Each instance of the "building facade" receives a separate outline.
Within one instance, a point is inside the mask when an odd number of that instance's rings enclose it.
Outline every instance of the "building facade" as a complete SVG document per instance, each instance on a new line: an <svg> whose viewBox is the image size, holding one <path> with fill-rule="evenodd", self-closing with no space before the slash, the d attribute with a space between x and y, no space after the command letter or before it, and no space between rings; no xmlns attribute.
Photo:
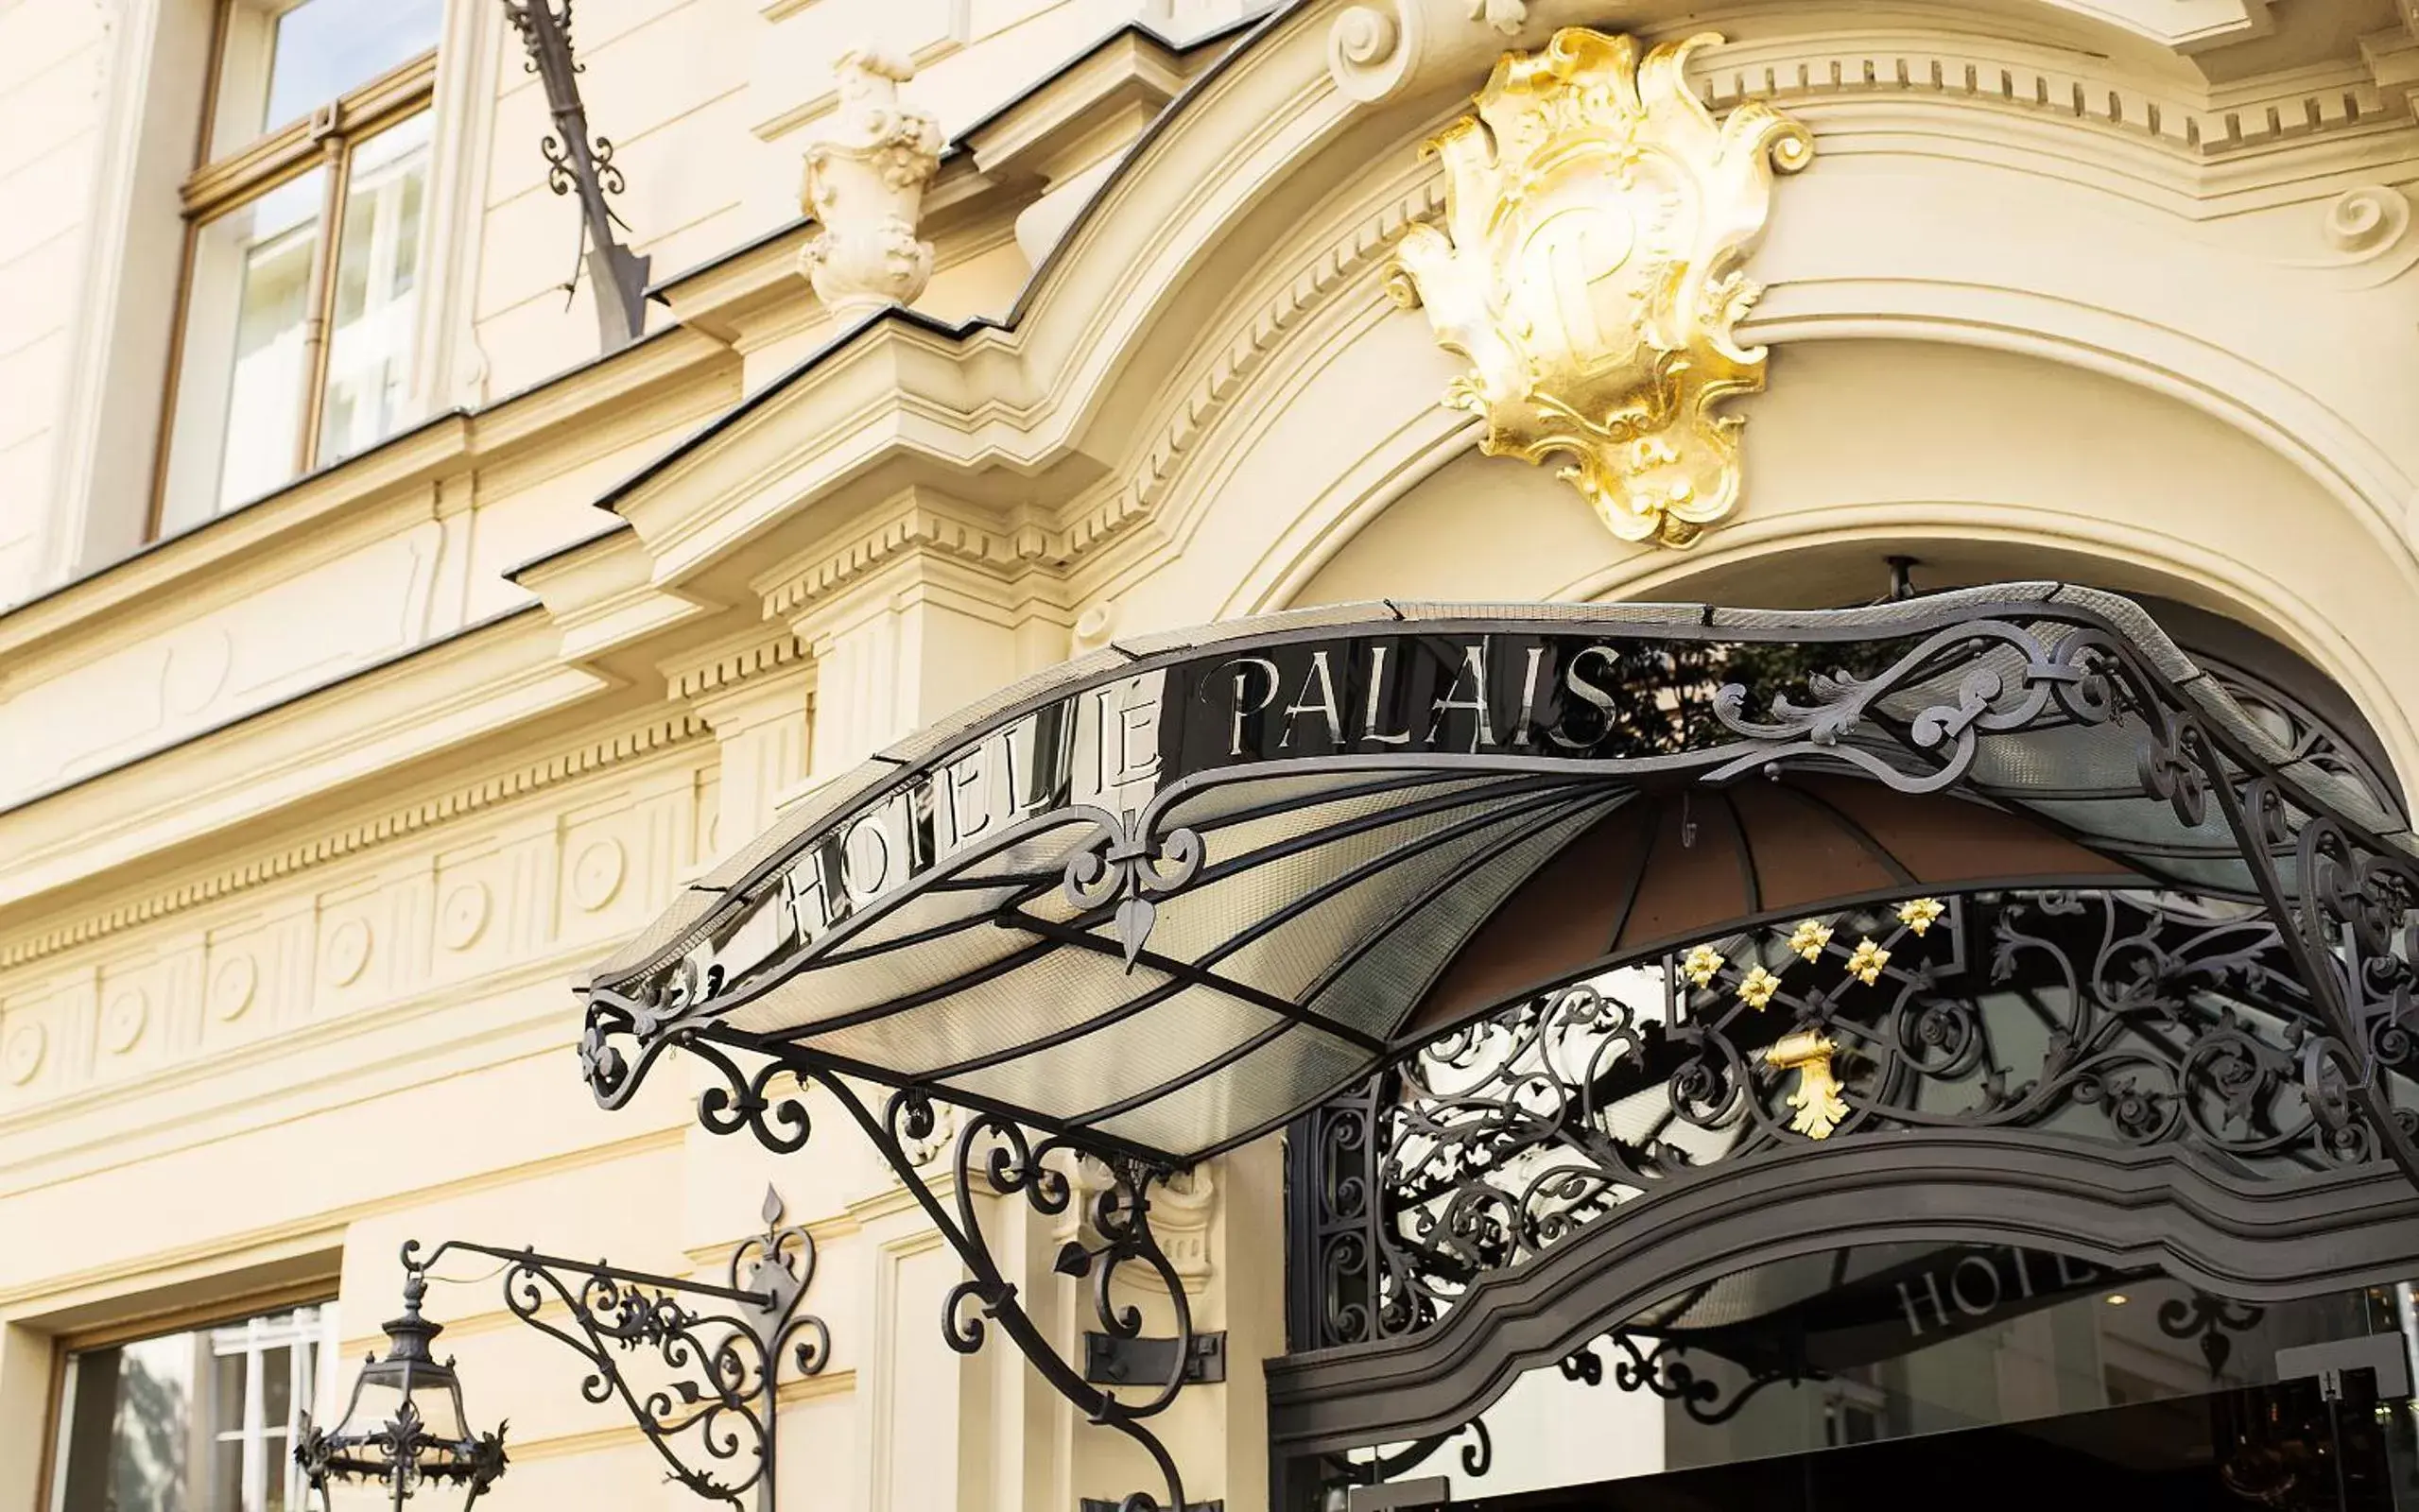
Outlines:
<svg viewBox="0 0 2419 1512"><path fill-rule="evenodd" d="M933 1323L965 1272L902 1176L820 1107L809 1151L785 1157L698 1123L711 1075L683 1062L608 1114L581 1079L579 981L769 829L801 818L911 733L1071 663L1179 630L1325 606L1704 604L1813 611L1994 582L2065 582L2131 596L2279 735L2397 812L2419 757L2419 9L2393 0L1784 0L1699 9L1657 0L1305 0L1286 7L959 0L582 0L571 27L586 134L567 127L508 0L22 0L0 10L0 1511L287 1506L304 1412L330 1422L399 1300L403 1243L462 1239L700 1278L775 1218L810 1234L825 1356L779 1388L777 1490L790 1506L1060 1510L1154 1484L1137 1443L1096 1427L1000 1342L961 1354ZM1989 1335L2039 1363L1828 1371L1828 1395L1708 1424L1636 1389L1553 1398L1587 1368L1569 1349L1503 1345L1490 1380L1390 1419L1349 1360L1390 1333L1303 1280L1320 1228L1306 1134L1335 1108L1202 1162L1152 1198L1159 1245L1226 1366L1156 1418L1193 1503L1341 1505L1353 1493L1288 1458L1374 1456L1493 1403L1493 1466L1454 1445L1454 1494L1512 1493L2185 1394L2210 1332L2107 1325L2109 1249L2069 1263L2062 1303ZM428 1285L475 1423L511 1422L497 1506L675 1507L697 1500L616 1403L582 1397L589 1366L498 1299L493 1259L454 1254ZM1507 115L1452 136L1507 53L1580 114L1538 129L1631 144L1564 206L1493 252L1524 138ZM910 1150L939 1191L969 1187L1023 1306L1071 1359L1098 1326L1054 1258L1094 1230L951 1169L948 1119ZM1573 437L1503 404L1489 353L1556 318L1560 381L1603 401L1618 356L1694 419ZM1944 1270L1850 1267L1915 1323L2033 1284L2052 1243L1974 1228ZM2419 1270L2418 1223L2376 1160L2348 1167L2379 1250L2302 1264L2347 1296ZM1639 335L1622 280L1642 266L1685 269L1682 324ZM631 338L582 195L594 187L645 293ZM1994 1406L1904 1383L1927 1369L2003 1383ZM2109 1366L2077 1387L2052 1344L2080 1328ZM2282 1318L2294 1250L2243 1290ZM2179 1309L2225 1288L2181 1262L2163 1280ZM1628 60L1555 40L1569 27L1636 38ZM2231 1360L2328 1334L2299 1323Z"/></svg>

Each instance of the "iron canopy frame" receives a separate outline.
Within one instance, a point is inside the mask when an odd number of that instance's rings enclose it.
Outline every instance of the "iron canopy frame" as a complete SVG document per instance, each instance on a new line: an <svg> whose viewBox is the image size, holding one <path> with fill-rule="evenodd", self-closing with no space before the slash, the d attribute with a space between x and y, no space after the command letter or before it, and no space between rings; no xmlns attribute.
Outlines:
<svg viewBox="0 0 2419 1512"><path fill-rule="evenodd" d="M808 1090L829 1098L874 1146L969 1270L944 1306L943 1334L953 1349L973 1351L994 1320L1047 1382L1088 1418L1139 1443L1162 1471L1169 1508L1186 1504L1174 1461L1149 1425L1183 1390L1182 1369L1133 1402L1094 1386L1053 1350L987 1244L976 1196L985 1188L1057 1214L1073 1199L1061 1154L1108 1173L1093 1200L1094 1245L1071 1245L1057 1268L1089 1278L1102 1327L1132 1338L1142 1314L1111 1299L1108 1279L1129 1263L1149 1270L1169 1296L1184 1360L1193 1338L1184 1289L1150 1229L1150 1192L1200 1160L1249 1143L1450 1029L1522 1000L1685 942L1660 938L1560 970L1446 1023L1402 1024L1377 1035L1281 1001L1218 968L1150 949L1157 913L1219 870L1201 833L1166 818L1175 802L1220 784L1315 773L1385 782L1460 775L1538 794L1564 782L1572 792L1545 805L1548 819L1580 812L1586 792L1650 783L1699 793L1800 773L1857 777L1909 797L1970 797L2013 807L1974 775L1978 756L1992 740L2051 728L2122 738L2132 748L2128 795L2168 816L2178 833L2221 835L2240 878L2199 886L2265 909L2312 1010L2296 1068L2309 1105L2336 1137L2419 1179L2412 1116L2393 1107L2387 1074L2412 1056L2414 961L2419 959L2419 853L2396 817L2269 739L2127 600L2059 584L2029 584L1956 593L1865 611L1793 614L1667 607L1372 606L1315 611L1114 647L898 748L837 782L821 804L644 951L610 961L587 985L581 1071L601 1107L623 1107L667 1051L683 1049L718 1077L698 1102L701 1124L792 1154L809 1141ZM772 897L788 868L855 818L931 792L954 756L1035 713L1150 673L1200 675L1249 656L1377 635L1484 640L1520 634L1705 648L1881 649L1877 667L1813 675L1759 701L1737 682L1711 691L1712 738L1643 755L1340 750L1287 757L1279 743L1231 765L1180 774L1131 809L1068 801L828 921L830 928L734 971L713 959L713 932ZM1116 1136L1087 1116L1018 1103L801 1042L813 1032L745 1030L727 1020L918 900L974 888L963 868L1073 815L1090 825L1083 840L1019 874L1017 894L982 921L1031 936L1006 970L1061 949L1112 957L1267 1008L1277 1023L1221 1061L1223 1066L1309 1022L1356 1048L1353 1070L1282 1109L1180 1152ZM2160 849L2082 833L2060 815L2030 808L2025 815L2043 831L2162 880ZM934 1134L940 1103L968 1109L947 1170L955 1190L945 1202L914 1148ZM868 1020L938 1000L948 990L926 988L862 1010ZM2044 885L2038 876L1966 881L1964 889ZM1844 907L1905 895L1895 888L1830 900ZM1150 1493L1134 1492L1126 1512L1163 1506ZM1051 919L1029 906L1046 896L1068 916ZM939 930L891 942L908 951Z"/></svg>

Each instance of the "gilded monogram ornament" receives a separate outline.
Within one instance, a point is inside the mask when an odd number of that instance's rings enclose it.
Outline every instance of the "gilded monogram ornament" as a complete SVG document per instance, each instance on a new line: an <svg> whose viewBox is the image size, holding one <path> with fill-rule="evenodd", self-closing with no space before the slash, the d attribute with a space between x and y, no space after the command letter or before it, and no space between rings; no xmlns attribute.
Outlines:
<svg viewBox="0 0 2419 1512"><path fill-rule="evenodd" d="M1740 268L1765 224L1774 169L1793 173L1811 161L1812 139L1804 127L1763 103L1743 103L1719 123L1688 87L1683 68L1691 51L1720 40L1710 33L1655 46L1641 59L1635 39L1565 27L1539 53L1504 55L1466 115L1427 144L1443 163L1448 197L1444 229L1416 225L1400 241L1388 287L1404 307L1425 305L1441 345L1470 359L1471 370L1449 385L1443 402L1487 421L1482 451L1540 463L1558 454L1571 459L1562 470L1618 538L1684 546L1734 507L1740 491L1738 418L1715 412L1726 399L1764 388L1767 350L1738 346L1733 329L1761 290Z"/></svg>

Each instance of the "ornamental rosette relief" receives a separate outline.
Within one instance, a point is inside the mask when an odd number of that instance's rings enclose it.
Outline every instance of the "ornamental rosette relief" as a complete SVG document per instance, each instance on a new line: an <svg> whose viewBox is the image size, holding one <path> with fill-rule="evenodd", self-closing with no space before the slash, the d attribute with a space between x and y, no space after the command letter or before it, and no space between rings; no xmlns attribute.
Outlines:
<svg viewBox="0 0 2419 1512"><path fill-rule="evenodd" d="M1440 344L1472 365L1449 385L1443 402L1487 421L1482 451L1541 464L1552 456L1616 537L1683 547L1733 509L1740 494L1739 417L1719 412L1724 401L1765 387L1767 350L1738 346L1734 328L1761 291L1741 270L1766 223L1774 172L1797 172L1812 159L1806 129L1761 102L1743 103L1718 123L1685 79L1686 58L1720 38L1707 33L1641 52L1635 39L1565 27L1540 53L1504 55L1467 114L1426 145L1443 163L1447 201L1443 229L1416 225L1400 240L1388 288L1404 307L1425 307Z"/></svg>

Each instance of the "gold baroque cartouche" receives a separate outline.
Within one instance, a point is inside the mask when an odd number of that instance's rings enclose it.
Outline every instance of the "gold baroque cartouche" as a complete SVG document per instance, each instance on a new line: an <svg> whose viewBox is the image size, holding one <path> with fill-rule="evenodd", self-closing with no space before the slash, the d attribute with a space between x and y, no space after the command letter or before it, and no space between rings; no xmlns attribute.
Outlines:
<svg viewBox="0 0 2419 1512"><path fill-rule="evenodd" d="M1502 57L1468 114L1427 144L1443 164L1447 200L1443 228L1413 226L1399 242L1387 284L1400 304L1425 307L1440 344L1472 365L1449 385L1443 402L1487 421L1482 451L1540 463L1552 456L1616 537L1683 546L1734 507L1739 495L1738 418L1716 412L1723 400L1765 387L1766 349L1738 347L1734 328L1760 291L1739 266L1765 225L1774 169L1792 173L1811 160L1812 139L1803 127L1759 101L1741 105L1718 123L1686 84L1683 67L1691 51L1720 40L1708 33L1640 52L1635 39L1567 27L1538 53Z"/></svg>

